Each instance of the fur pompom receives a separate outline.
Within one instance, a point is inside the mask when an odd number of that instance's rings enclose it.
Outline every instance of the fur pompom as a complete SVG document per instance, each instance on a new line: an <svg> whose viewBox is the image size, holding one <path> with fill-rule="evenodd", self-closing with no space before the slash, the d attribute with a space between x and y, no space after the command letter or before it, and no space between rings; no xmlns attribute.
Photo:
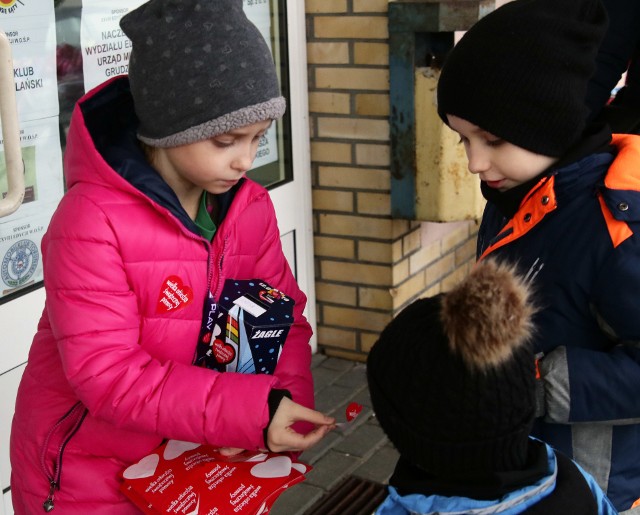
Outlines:
<svg viewBox="0 0 640 515"><path fill-rule="evenodd" d="M452 290L444 295L442 301L441 318L452 352L460 356L470 369L485 369L498 365L508 359L517 347L527 343L532 335L533 327L531 319L535 309L532 304L530 288L516 272L514 267L491 260L480 261L466 278Z"/></svg>

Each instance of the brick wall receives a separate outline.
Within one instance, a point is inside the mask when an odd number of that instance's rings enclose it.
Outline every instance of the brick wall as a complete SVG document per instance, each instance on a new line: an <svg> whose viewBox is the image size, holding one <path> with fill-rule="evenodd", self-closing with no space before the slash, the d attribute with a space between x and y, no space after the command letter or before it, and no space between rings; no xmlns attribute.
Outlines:
<svg viewBox="0 0 640 515"><path fill-rule="evenodd" d="M382 329L399 310L417 297L434 294L448 288L466 274L474 259L476 222L432 223L391 218L390 189L389 91L387 0L306 0L307 43L312 173L318 344L321 351L334 356L363 360Z"/></svg>

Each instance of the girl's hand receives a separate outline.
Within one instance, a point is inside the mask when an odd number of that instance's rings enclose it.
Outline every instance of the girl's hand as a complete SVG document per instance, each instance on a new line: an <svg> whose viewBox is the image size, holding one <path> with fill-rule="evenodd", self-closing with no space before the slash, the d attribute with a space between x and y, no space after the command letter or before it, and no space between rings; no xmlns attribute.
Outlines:
<svg viewBox="0 0 640 515"><path fill-rule="evenodd" d="M224 447L219 449L219 453L224 456L227 457L231 457L241 453L246 449L229 447Z"/></svg>
<svg viewBox="0 0 640 515"><path fill-rule="evenodd" d="M277 452L283 452L287 451L298 452L304 451L317 443L330 431L335 427L335 419L296 403L287 397L283 397L274 415L267 432L267 444L270 451ZM290 427L297 421L305 421L315 425L315 429L305 435L296 432Z"/></svg>

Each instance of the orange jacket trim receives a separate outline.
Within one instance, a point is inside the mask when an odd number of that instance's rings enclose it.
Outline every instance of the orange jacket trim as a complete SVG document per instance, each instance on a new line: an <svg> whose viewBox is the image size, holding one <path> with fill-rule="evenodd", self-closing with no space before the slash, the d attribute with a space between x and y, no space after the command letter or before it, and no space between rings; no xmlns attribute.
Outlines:
<svg viewBox="0 0 640 515"><path fill-rule="evenodd" d="M614 248L618 246L633 234L633 232L625 221L618 220L615 218L606 204L601 194L598 194L598 198L601 208Z"/></svg>
<svg viewBox="0 0 640 515"><path fill-rule="evenodd" d="M640 165L640 136L636 135L620 134L614 134L612 137L612 144L618 148L618 155L609 168L605 177L605 185L608 189L623 190L640 191L640 175L629 173L629 164Z"/></svg>
<svg viewBox="0 0 640 515"><path fill-rule="evenodd" d="M554 189L555 181L555 177L551 176L542 178L534 190L522 203L517 213L505 226L495 238L496 241L486 249L479 259L478 262L495 250L519 238L528 232L548 214L557 208L557 202Z"/></svg>
<svg viewBox="0 0 640 515"><path fill-rule="evenodd" d="M640 191L640 176L636 174L629 174L629 162L636 163L640 163L640 136L623 134L614 134L612 137L612 142L618 149L618 155L611 165L605 177L604 183L606 188L616 190L623 190ZM626 222L616 219L600 194L599 193L598 197L608 230L614 247L618 246L633 234L632 231Z"/></svg>

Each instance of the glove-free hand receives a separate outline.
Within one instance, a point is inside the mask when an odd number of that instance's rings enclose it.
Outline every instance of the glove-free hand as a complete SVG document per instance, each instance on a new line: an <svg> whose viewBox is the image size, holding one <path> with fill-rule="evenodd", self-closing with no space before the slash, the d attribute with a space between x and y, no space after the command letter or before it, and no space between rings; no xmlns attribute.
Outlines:
<svg viewBox="0 0 640 515"><path fill-rule="evenodd" d="M245 449L240 448L228 447L223 447L219 449L220 454L226 457L232 457L244 452Z"/></svg>
<svg viewBox="0 0 640 515"><path fill-rule="evenodd" d="M301 452L311 447L317 443L330 431L335 427L335 419L296 403L287 397L283 397L272 419L267 431L267 444L270 451L277 452ZM295 431L291 426L298 421L308 422L316 426L312 431L304 435Z"/></svg>

